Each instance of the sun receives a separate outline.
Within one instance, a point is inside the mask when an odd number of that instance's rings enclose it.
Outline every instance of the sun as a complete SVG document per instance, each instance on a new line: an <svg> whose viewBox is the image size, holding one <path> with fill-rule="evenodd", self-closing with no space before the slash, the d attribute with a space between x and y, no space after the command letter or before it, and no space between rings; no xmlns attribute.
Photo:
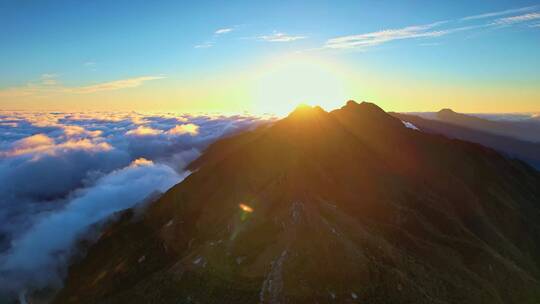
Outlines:
<svg viewBox="0 0 540 304"><path fill-rule="evenodd" d="M259 70L253 90L254 107L257 112L285 115L294 109L298 104L319 105L327 110L334 109L350 98L347 88L347 77L345 71L335 64L320 58L298 54L291 56L281 57L272 61Z"/></svg>

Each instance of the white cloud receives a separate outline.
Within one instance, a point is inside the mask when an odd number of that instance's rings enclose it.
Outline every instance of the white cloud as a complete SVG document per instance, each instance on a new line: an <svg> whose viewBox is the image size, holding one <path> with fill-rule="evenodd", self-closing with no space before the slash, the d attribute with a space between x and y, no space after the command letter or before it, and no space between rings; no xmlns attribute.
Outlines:
<svg viewBox="0 0 540 304"><path fill-rule="evenodd" d="M103 132L100 130L89 131L84 128L80 126L72 125L61 125L62 128L66 137L69 138L90 137L97 137L101 136Z"/></svg>
<svg viewBox="0 0 540 304"><path fill-rule="evenodd" d="M13 271L26 275L32 283L40 285L60 280L59 266L64 265L72 254L71 250L77 239L87 232L91 225L95 224L107 218L113 213L129 208L142 201L156 191L163 192L185 177L187 173L180 175L171 168L162 164L156 164L144 159L137 159L125 168L114 171L97 180L94 186L77 190L68 204L60 210L45 215L30 229L13 242L11 250L0 258L0 270L9 273ZM15 283L14 278L4 277L0 282L4 287Z"/></svg>
<svg viewBox="0 0 540 304"><path fill-rule="evenodd" d="M206 43L199 44L194 46L194 48L200 49L201 48L209 48L214 46L214 43L212 42L204 42Z"/></svg>
<svg viewBox="0 0 540 304"><path fill-rule="evenodd" d="M259 41L260 40L271 42L289 42L304 39L308 37L304 36L295 36L280 32L275 32L269 35L263 35L256 37Z"/></svg>
<svg viewBox="0 0 540 304"><path fill-rule="evenodd" d="M231 28L222 28L217 30L216 29L215 34L219 35L229 33L233 31L235 29Z"/></svg>
<svg viewBox="0 0 540 304"><path fill-rule="evenodd" d="M445 22L438 22L430 24L410 26L398 29L390 29L374 32L337 37L327 40L324 47L326 48L335 49L365 48L378 45L395 40L399 40L426 37L439 37L448 34L450 30L431 30L434 28L444 23Z"/></svg>
<svg viewBox="0 0 540 304"><path fill-rule="evenodd" d="M527 6L529 7L525 7L494 12L484 13L482 14L469 16L461 18L460 20L465 21L483 19L501 16L519 13L532 10L538 7L539 6Z"/></svg>
<svg viewBox="0 0 540 304"><path fill-rule="evenodd" d="M145 126L140 126L135 129L127 131L126 134L127 135L140 136L149 136L158 135L162 133L163 133L163 131L149 127Z"/></svg>
<svg viewBox="0 0 540 304"><path fill-rule="evenodd" d="M540 12L533 12L520 15L495 19L495 17L529 11L538 8L538 6L530 6L526 7L506 10L465 17L458 19L436 22L424 25L414 25L396 29L387 29L378 31L335 37L327 40L322 48L331 49L365 49L392 41L421 38L435 38L458 32L504 25L511 25L540 19ZM471 22L471 25L465 26L457 25L464 21ZM435 45L432 43L424 43L421 45ZM538 27L538 24L533 24L529 27ZM491 20L477 22L482 19L491 19Z"/></svg>
<svg viewBox="0 0 540 304"><path fill-rule="evenodd" d="M62 143L58 144L51 138L44 134L37 134L19 140L13 143L11 149L7 151L0 151L0 157L11 157L23 155L32 155L32 160L37 160L44 156L49 155L47 156L62 154L74 150L94 152L108 151L112 149L111 145L105 142L87 139L86 138L80 139L70 139Z"/></svg>
<svg viewBox="0 0 540 304"><path fill-rule="evenodd" d="M66 92L81 94L93 93L103 91L117 90L121 89L137 87L148 81L162 79L166 77L160 76L144 76L142 77L138 77L119 80L107 82L99 83L100 84L86 86L65 88Z"/></svg>
<svg viewBox="0 0 540 304"><path fill-rule="evenodd" d="M199 126L195 124L189 123L190 124L185 124L177 125L173 128L167 131L167 134L174 135L181 135L188 134L193 136L198 134L199 128Z"/></svg>
<svg viewBox="0 0 540 304"><path fill-rule="evenodd" d="M493 25L509 25L540 19L540 13L536 12L532 13L529 13L515 16L500 18L494 21Z"/></svg>

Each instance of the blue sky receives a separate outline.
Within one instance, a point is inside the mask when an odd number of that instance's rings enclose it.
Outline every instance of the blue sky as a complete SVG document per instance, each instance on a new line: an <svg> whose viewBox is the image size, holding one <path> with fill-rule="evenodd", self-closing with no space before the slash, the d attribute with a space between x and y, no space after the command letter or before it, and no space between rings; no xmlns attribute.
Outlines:
<svg viewBox="0 0 540 304"><path fill-rule="evenodd" d="M182 93L175 89L190 84L204 90L211 80L235 77L288 54L302 54L338 64L352 70L358 82L358 87L347 91L351 97L377 99L391 109L427 109L430 104L422 93L418 98L426 101L419 104L400 90L391 96L384 95L383 85L399 81L402 87L414 83L414 90L434 92L440 87L448 104L453 99L448 96L452 86L464 91L455 98L478 100L478 106L469 108L458 102L456 106L472 110L499 111L502 101L498 101L498 108L490 108L488 95L478 93L484 90L506 88L505 94L522 98L515 111L540 110L540 93L534 88L540 86L540 3L533 1L229 1L158 1L23 1L5 0L0 3L0 41L0 104L10 108L52 108L55 101L61 101L63 109L75 108L78 102L92 104L92 97L69 96L75 89L105 84L83 92L107 91L120 100L128 99L141 89L139 96L152 95L142 89L150 85L164 101L161 108L173 107L176 99L179 107L191 108L189 98L193 95L211 110L217 96L206 96L201 92ZM250 99L252 95L241 91L253 83L243 79L244 84L234 84L234 94L224 89L220 102L227 103L229 98ZM366 74L376 75L377 83L368 87ZM141 99L136 105L149 105L150 101ZM49 81L48 89L36 88ZM128 80L128 85L110 82ZM55 99L49 96L54 85ZM131 90L122 96L118 90ZM249 110L249 101L243 100L244 104Z"/></svg>

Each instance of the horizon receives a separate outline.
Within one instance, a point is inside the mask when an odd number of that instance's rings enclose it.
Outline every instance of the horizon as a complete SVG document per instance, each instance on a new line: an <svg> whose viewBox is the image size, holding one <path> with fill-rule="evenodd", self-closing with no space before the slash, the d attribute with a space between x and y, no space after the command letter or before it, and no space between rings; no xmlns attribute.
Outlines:
<svg viewBox="0 0 540 304"><path fill-rule="evenodd" d="M0 113L8 114L17 113L37 113L60 114L74 114L78 113L85 114L114 114L131 113L145 115L175 114L181 116L198 116L205 115L209 117L216 116L236 116L265 117L273 117L281 119L300 107L304 106L313 107L321 107L326 113L344 107L348 101L353 101L357 103L371 103L379 107L384 111L388 113L419 114L430 114L439 112L445 110L450 110L458 114L476 115L485 116L504 117L504 115L512 115L530 117L537 117L540 113L540 111L506 112L459 112L451 108L444 107L437 110L427 111L393 111L382 108L377 102L367 101L361 101L350 99L343 102L342 104L332 108L326 108L318 104L302 103L292 104L289 111L277 113L267 112L261 112L245 110L241 111L229 111L209 110L205 111L199 110L192 111L170 110L71 110L59 110L52 109L48 110L40 109L7 109L9 110L0 109Z"/></svg>
<svg viewBox="0 0 540 304"><path fill-rule="evenodd" d="M445 3L388 1L383 3L340 1L338 5L326 1L281 3L240 1L232 3L206 1L196 4L167 1L156 5L140 2L114 2L71 3L67 1L33 3L7 2L0 4L0 24L5 30L0 36L5 43L0 53L0 102L2 110L59 111L122 111L200 113L269 113L284 115L301 103L320 106L327 110L337 108L350 99L374 102L386 111L405 112L431 112L446 108L462 113L540 113L540 61L536 59L540 48L540 3L533 1L515 1L510 4L500 0L487 3L471 3L464 1Z"/></svg>

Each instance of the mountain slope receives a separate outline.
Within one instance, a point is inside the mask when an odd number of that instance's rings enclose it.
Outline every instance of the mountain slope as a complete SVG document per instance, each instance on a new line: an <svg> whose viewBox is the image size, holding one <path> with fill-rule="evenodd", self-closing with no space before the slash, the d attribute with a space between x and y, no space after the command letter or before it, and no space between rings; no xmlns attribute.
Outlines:
<svg viewBox="0 0 540 304"><path fill-rule="evenodd" d="M56 297L55 303L397 303L537 303L540 298L540 192L538 172L521 163L507 159L490 149L474 144L418 132L404 127L400 120L389 115L373 104L349 102L342 108L329 113L317 107L302 107L276 123L217 142L189 167L194 173L170 190L139 216L127 211L120 220L108 228L97 243L90 247L86 257L72 265L64 288Z"/></svg>
<svg viewBox="0 0 540 304"><path fill-rule="evenodd" d="M414 115L398 113L391 113L391 115L408 122L412 123L423 131L436 134L442 134L450 137L477 143L493 148L508 155L522 160L528 163L534 167L540 170L540 143L535 143L495 134L435 120L427 119Z"/></svg>

